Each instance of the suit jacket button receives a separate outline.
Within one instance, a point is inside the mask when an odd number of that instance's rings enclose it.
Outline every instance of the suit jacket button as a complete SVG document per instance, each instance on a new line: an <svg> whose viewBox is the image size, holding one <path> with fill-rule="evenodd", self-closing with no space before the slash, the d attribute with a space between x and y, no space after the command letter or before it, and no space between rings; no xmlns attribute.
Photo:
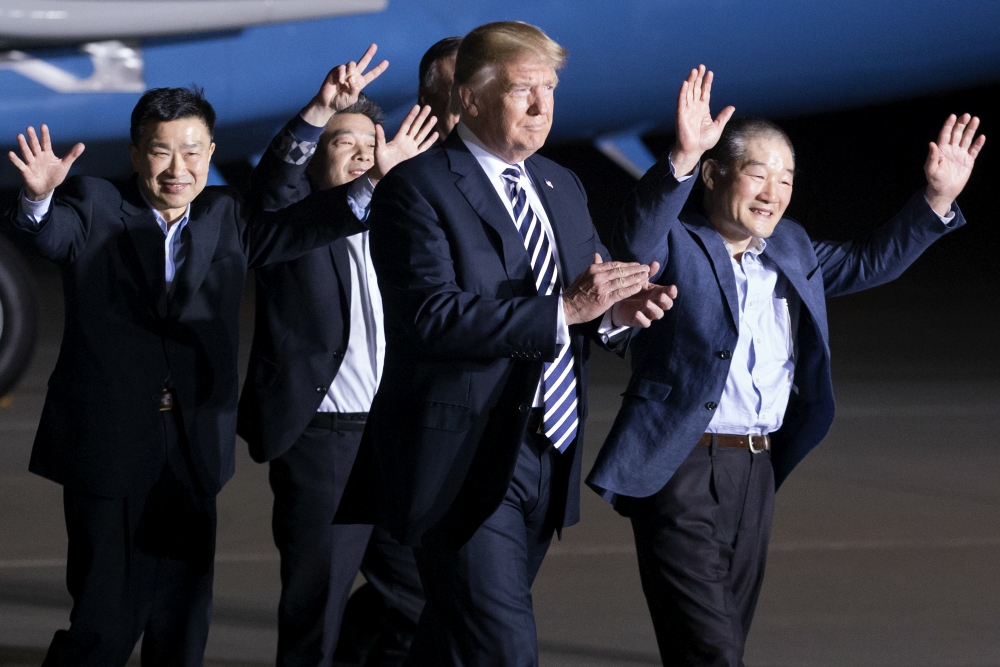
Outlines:
<svg viewBox="0 0 1000 667"><path fill-rule="evenodd" d="M710 401L705 404L706 409L710 410L715 410L718 406L716 402L714 402Z"/></svg>
<svg viewBox="0 0 1000 667"><path fill-rule="evenodd" d="M532 356L535 360L539 360L542 356L541 352L536 350L537 351L534 351Z"/></svg>
<svg viewBox="0 0 1000 667"><path fill-rule="evenodd" d="M732 355L730 350L722 350L715 353L719 358L725 360L730 359Z"/></svg>
<svg viewBox="0 0 1000 667"><path fill-rule="evenodd" d="M333 353L333 357L336 358L341 358L344 356L344 352L339 350L338 350Z"/></svg>
<svg viewBox="0 0 1000 667"><path fill-rule="evenodd" d="M316 392L319 393L325 393L327 389L321 386L317 386L316 388Z"/></svg>
<svg viewBox="0 0 1000 667"><path fill-rule="evenodd" d="M530 407L527 403L523 403L519 405L518 409L521 414L526 414L530 411Z"/></svg>

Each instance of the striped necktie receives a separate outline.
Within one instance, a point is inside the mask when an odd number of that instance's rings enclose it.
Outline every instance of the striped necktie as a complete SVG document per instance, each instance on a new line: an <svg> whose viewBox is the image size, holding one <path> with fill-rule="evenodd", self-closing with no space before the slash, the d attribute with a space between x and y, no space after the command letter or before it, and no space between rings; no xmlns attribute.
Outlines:
<svg viewBox="0 0 1000 667"><path fill-rule="evenodd" d="M567 344L561 347L554 361L545 363L543 376L544 406L543 433L558 451L563 452L574 441L579 425L577 386L571 346ZM542 296L557 293L561 289L558 271L548 237L540 220L527 203L525 190L520 186L521 170L517 165L502 171L502 178L512 205L514 220L525 246L534 276L537 293Z"/></svg>

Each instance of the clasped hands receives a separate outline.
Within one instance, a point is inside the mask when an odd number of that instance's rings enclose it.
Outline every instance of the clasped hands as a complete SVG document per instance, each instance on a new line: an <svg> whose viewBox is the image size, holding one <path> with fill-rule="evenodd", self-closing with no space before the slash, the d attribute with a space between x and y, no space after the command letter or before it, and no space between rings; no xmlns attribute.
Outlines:
<svg viewBox="0 0 1000 667"><path fill-rule="evenodd" d="M571 325L591 321L602 316L610 307L612 324L617 327L649 327L652 321L662 318L665 311L670 309L677 294L676 286L661 286L649 282L649 277L659 271L659 264L655 261L648 265L631 262L604 262L600 255L595 253L593 263L575 279L563 294L563 306L567 324Z"/></svg>

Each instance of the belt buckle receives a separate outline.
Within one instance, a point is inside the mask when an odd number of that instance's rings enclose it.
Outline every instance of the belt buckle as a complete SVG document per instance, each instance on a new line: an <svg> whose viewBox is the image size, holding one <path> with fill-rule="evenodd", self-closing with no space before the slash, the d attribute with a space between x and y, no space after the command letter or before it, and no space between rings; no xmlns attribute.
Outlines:
<svg viewBox="0 0 1000 667"><path fill-rule="evenodd" d="M159 411L162 412L171 411L174 406L174 400L173 393L166 389L164 389L159 400Z"/></svg>
<svg viewBox="0 0 1000 667"><path fill-rule="evenodd" d="M761 453L768 450L765 448L759 449L755 449L753 443L752 438L755 437L751 434L747 434L748 442L748 446L751 453L756 454Z"/></svg>

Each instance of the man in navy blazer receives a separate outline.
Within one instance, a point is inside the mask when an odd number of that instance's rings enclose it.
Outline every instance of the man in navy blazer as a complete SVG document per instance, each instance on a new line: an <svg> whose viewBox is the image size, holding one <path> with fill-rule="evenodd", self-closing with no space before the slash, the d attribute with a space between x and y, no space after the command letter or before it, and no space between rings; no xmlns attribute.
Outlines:
<svg viewBox="0 0 1000 667"><path fill-rule="evenodd" d="M615 230L615 246L624 258L663 264L656 282L676 285L680 296L666 316L633 339L633 374L615 422L587 482L632 520L641 576L664 664L739 666L762 579L773 510L773 493L798 462L825 437L834 417L825 298L869 288L894 279L934 241L965 222L954 200L964 187L984 138L973 141L979 119L949 117L925 164L927 183L892 220L862 239L841 243L812 241L798 223L781 217L793 191L794 155L790 140L777 126L759 119L728 120L735 109L726 107L713 122L709 109L712 74L701 67L692 71L680 90L677 115L677 139L672 151L643 177L623 210ZM705 192L700 209L688 199L700 165Z"/></svg>
<svg viewBox="0 0 1000 667"><path fill-rule="evenodd" d="M554 531L579 520L580 457L586 406L588 339L614 334L614 324L647 324L669 306L669 290L647 285L648 266L609 261L589 217L584 190L573 173L533 153L542 146L551 125L556 73L566 52L535 27L514 21L477 27L463 39L456 61L455 83L462 107L461 122L442 145L395 167L374 192L370 219L373 257L384 302L387 346L384 374L337 521L376 521L414 550L427 601L410 656L410 665L537 665L537 647L530 589ZM603 317L616 301L614 318Z"/></svg>
<svg viewBox="0 0 1000 667"><path fill-rule="evenodd" d="M261 267L255 273L256 300L255 329L246 382L240 399L237 431L247 442L254 461L269 462L269 480L274 496L272 531L281 559L282 590L278 611L278 667L329 665L336 654L345 609L359 566L382 604L382 622L369 629L375 642L367 656L368 664L399 664L406 656L424 601L412 551L369 525L332 525L333 518L354 460L382 366L382 309L368 248L368 231L363 231L311 251L294 260ZM414 107L391 142L384 139L382 110L360 91L361 78L335 111L317 99L292 119L273 141L252 174L247 199L267 210L280 210L316 192L350 184L346 197L356 217L366 221L372 192L379 179L398 162L428 148L436 139L429 107ZM364 71L374 53L374 44L356 64L348 63L345 79ZM346 657L361 648L348 642L338 653Z"/></svg>
<svg viewBox="0 0 1000 667"><path fill-rule="evenodd" d="M30 470L62 485L68 538L67 587L73 599L70 629L56 631L44 665L124 666L141 634L143 665L202 665L211 612L217 494L234 472L239 314L247 269L294 258L364 228L347 206L345 189L317 193L278 212L250 208L232 188L205 187L213 149L214 110L198 91L176 88L147 90L133 109L130 150L136 175L124 184L86 177L66 178L69 167L84 148L79 143L61 160L54 155L46 125L39 139L31 128L19 138L22 156L9 155L24 177L22 200L8 212L6 221L17 238L60 266L65 297L66 323L58 360L52 374L31 457Z"/></svg>

